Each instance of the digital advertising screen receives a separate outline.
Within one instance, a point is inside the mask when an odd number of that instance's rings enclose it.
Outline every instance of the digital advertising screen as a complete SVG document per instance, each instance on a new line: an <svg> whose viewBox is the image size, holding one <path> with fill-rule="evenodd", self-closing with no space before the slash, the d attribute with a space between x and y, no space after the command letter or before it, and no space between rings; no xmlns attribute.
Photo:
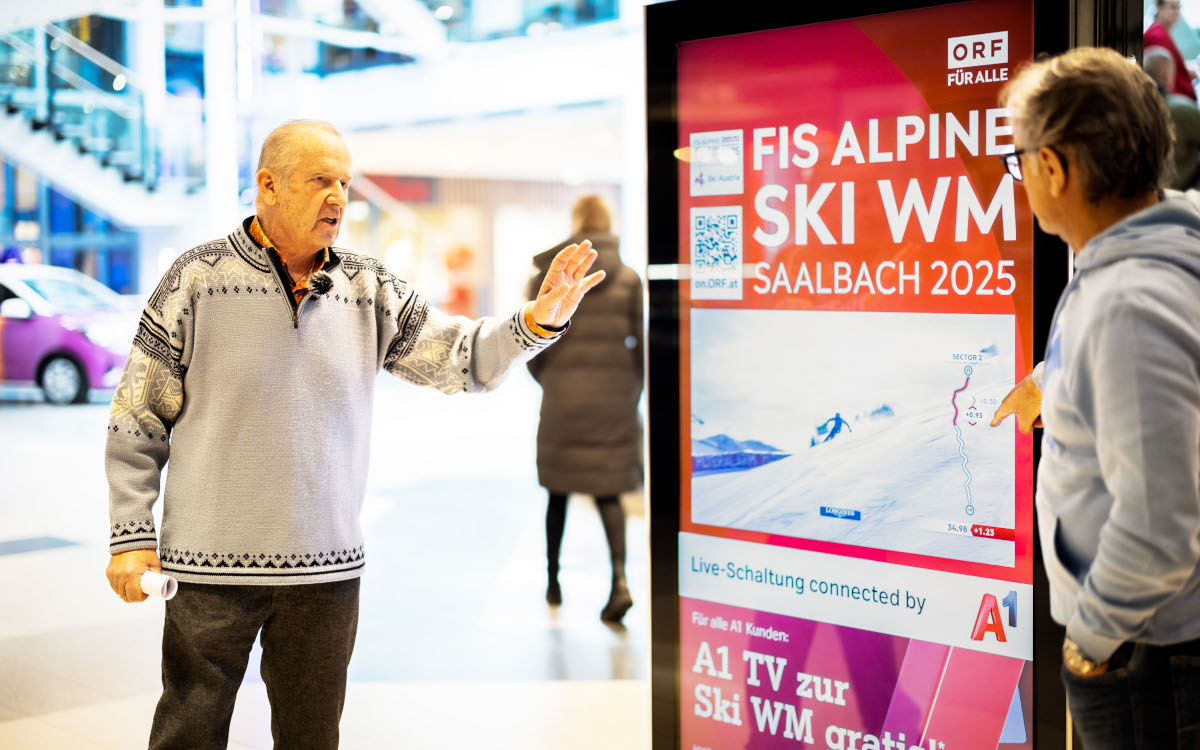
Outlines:
<svg viewBox="0 0 1200 750"><path fill-rule="evenodd" d="M1032 442L1010 421L989 425L999 402L1033 367L1033 219L1022 189L999 157L1014 150L1012 124L997 100L1000 89L1033 54L1033 0L976 1L685 41L676 47L678 338L678 745L689 750L796 747L848 750L967 750L1032 747Z"/></svg>

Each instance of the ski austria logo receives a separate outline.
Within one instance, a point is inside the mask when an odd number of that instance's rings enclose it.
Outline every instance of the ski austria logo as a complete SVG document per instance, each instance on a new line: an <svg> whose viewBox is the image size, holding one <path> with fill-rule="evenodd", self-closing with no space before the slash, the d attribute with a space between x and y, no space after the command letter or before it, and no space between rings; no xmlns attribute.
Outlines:
<svg viewBox="0 0 1200 750"><path fill-rule="evenodd" d="M735 195L743 193L743 130L732 130L691 133L689 138L690 196Z"/></svg>
<svg viewBox="0 0 1200 750"><path fill-rule="evenodd" d="M949 38L947 50L948 60L948 86L960 86L981 83L1008 81L1008 31L988 33ZM975 68L983 68L983 70L971 70Z"/></svg>

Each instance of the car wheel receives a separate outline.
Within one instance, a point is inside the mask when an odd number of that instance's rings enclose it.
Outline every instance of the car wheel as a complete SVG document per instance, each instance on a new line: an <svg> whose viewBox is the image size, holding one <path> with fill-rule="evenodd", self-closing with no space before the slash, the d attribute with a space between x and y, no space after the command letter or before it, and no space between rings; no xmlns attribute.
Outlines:
<svg viewBox="0 0 1200 750"><path fill-rule="evenodd" d="M82 371L77 364L67 357L58 356L51 359L43 368L40 382L45 398L49 403L61 405L82 401L86 397L87 383Z"/></svg>

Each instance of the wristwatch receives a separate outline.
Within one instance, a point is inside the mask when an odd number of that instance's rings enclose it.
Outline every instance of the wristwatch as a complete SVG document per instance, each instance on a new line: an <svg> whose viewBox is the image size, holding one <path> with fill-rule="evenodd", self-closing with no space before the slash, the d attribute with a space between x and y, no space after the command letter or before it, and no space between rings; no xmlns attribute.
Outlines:
<svg viewBox="0 0 1200 750"><path fill-rule="evenodd" d="M1068 637L1065 637L1062 648L1062 655L1064 663L1069 671L1081 676L1093 676L1104 673L1108 666L1108 661L1096 662L1085 655L1077 644Z"/></svg>

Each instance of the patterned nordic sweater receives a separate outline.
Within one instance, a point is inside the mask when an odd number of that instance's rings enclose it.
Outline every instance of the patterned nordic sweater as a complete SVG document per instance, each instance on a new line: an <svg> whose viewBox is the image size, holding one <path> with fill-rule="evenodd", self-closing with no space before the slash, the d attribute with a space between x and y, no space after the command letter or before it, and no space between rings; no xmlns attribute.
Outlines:
<svg viewBox="0 0 1200 750"><path fill-rule="evenodd" d="M229 584L298 584L348 579L362 574L364 555L359 516L365 485L375 376L382 367L405 381L451 393L495 388L507 374L553 341L533 333L522 310L506 319L451 318L438 311L376 260L335 248L327 271L334 284L325 296L306 295L296 313L266 253L249 238L244 224L226 238L192 248L175 261L148 302L112 405L106 448L106 471L110 487L111 553L158 546L164 572L186 582ZM168 459L160 539L151 513Z"/></svg>

